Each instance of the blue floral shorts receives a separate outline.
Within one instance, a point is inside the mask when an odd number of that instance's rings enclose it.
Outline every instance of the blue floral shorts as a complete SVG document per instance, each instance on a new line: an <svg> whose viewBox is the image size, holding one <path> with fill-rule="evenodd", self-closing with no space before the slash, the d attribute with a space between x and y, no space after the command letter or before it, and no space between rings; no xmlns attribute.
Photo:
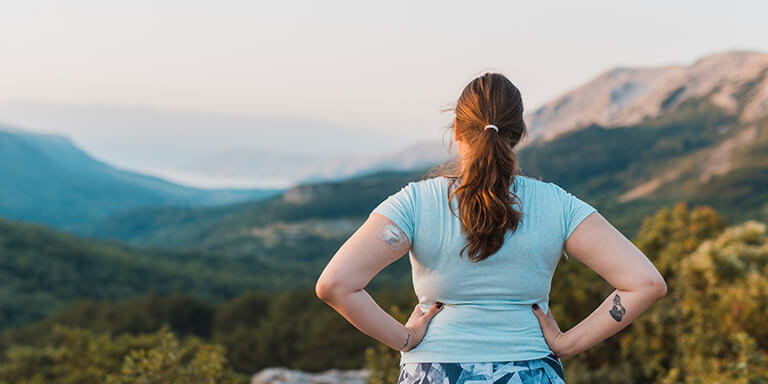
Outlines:
<svg viewBox="0 0 768 384"><path fill-rule="evenodd" d="M399 376L397 384L482 384L537 384L541 383L550 384L565 384L562 362L552 354L543 358L531 360L499 362L453 363L433 363L427 362L401 363Z"/></svg>

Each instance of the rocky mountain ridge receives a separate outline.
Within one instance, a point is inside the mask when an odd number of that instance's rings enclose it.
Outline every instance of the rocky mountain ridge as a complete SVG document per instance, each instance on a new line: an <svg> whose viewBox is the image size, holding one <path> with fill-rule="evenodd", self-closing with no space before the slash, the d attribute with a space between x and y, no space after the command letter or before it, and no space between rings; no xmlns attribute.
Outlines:
<svg viewBox="0 0 768 384"><path fill-rule="evenodd" d="M744 123L756 120L768 114L768 53L764 52L733 50L705 56L688 65L670 65L658 67L617 67L603 72L585 84L565 93L526 115L530 137L528 142L536 140L550 140L564 133L582 128L592 123L607 127L624 126L638 123L648 118L656 117L688 100L703 98L737 116Z"/></svg>

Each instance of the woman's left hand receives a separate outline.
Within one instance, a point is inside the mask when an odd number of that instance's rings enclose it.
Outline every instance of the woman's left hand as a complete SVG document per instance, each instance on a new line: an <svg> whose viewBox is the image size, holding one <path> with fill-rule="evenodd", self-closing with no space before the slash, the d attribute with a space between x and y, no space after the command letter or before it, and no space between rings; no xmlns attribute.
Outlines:
<svg viewBox="0 0 768 384"><path fill-rule="evenodd" d="M405 347L400 350L406 352L416 347L421 342L427 331L429 324L434 316L441 311L444 306L442 302L436 302L426 313L422 312L418 304L415 307L405 325L410 334L410 337Z"/></svg>
<svg viewBox="0 0 768 384"><path fill-rule="evenodd" d="M561 331L551 312L551 308L546 314L536 303L532 307L533 311L539 322L545 340L550 349L558 358L571 356L569 350L570 346L565 333Z"/></svg>

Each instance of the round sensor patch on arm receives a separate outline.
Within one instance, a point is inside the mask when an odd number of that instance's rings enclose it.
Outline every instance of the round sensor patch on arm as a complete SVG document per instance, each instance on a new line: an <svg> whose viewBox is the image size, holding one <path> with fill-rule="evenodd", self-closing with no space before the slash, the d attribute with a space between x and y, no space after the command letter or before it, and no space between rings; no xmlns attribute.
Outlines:
<svg viewBox="0 0 768 384"><path fill-rule="evenodd" d="M377 237L382 240L386 243L391 247L395 248L399 248L404 242L405 244L406 236L402 232L396 225L390 224L386 224L383 229L378 232Z"/></svg>

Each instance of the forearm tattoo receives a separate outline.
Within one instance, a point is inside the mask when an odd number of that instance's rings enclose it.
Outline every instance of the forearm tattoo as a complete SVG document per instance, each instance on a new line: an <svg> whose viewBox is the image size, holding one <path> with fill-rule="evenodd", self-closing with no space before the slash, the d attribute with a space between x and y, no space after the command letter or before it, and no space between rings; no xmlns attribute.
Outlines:
<svg viewBox="0 0 768 384"><path fill-rule="evenodd" d="M621 321L626 312L626 309L621 303L620 295L616 294L613 299L613 306L609 312L613 319L617 321Z"/></svg>
<svg viewBox="0 0 768 384"><path fill-rule="evenodd" d="M377 237L382 240L392 248L398 248L405 242L406 238L402 232L397 226L390 224L386 224L382 230L378 232Z"/></svg>
<svg viewBox="0 0 768 384"><path fill-rule="evenodd" d="M410 332L408 332L407 338L404 344L400 349L401 350L402 350L407 346L410 339Z"/></svg>

